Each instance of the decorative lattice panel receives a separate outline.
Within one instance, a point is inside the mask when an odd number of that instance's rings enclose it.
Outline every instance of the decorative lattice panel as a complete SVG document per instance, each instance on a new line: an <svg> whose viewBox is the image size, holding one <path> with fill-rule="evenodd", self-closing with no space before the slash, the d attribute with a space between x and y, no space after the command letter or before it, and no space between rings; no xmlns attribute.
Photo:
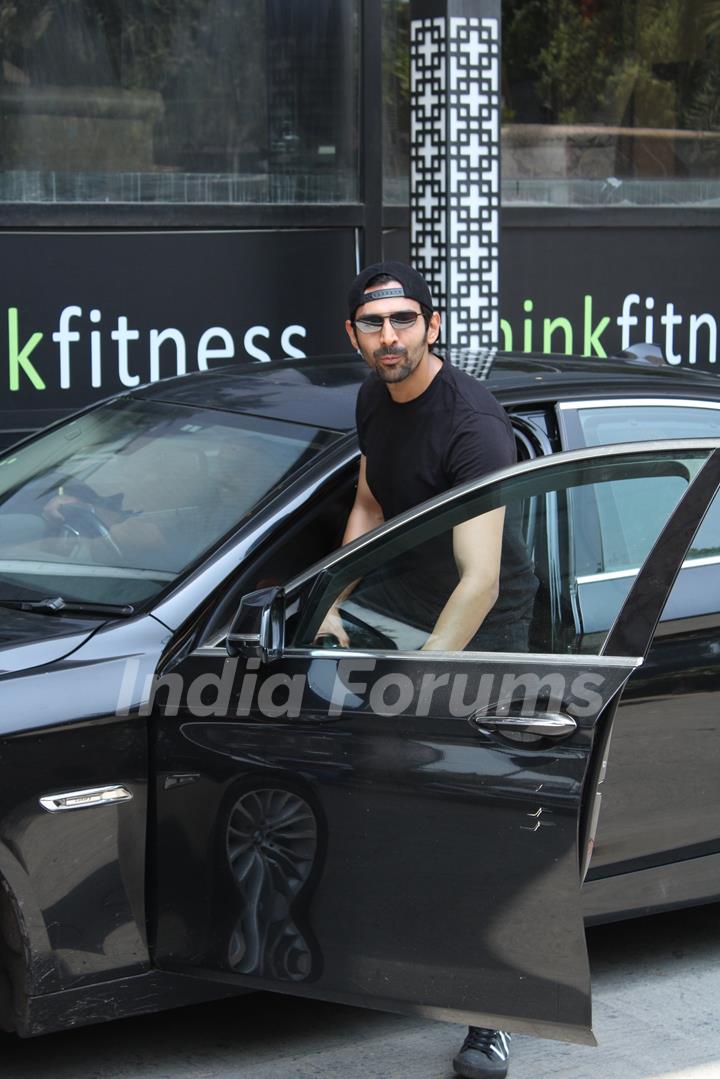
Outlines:
<svg viewBox="0 0 720 1079"><path fill-rule="evenodd" d="M491 349L497 346L499 333L500 71L500 26L497 18L465 17L438 17L411 22L411 107L412 111L411 190L411 259L426 276L444 318L444 340L452 349Z"/></svg>
<svg viewBox="0 0 720 1079"><path fill-rule="evenodd" d="M411 21L411 261L426 277L438 309L446 314L446 278L447 260L446 237L447 194L446 97L446 21L443 17Z"/></svg>

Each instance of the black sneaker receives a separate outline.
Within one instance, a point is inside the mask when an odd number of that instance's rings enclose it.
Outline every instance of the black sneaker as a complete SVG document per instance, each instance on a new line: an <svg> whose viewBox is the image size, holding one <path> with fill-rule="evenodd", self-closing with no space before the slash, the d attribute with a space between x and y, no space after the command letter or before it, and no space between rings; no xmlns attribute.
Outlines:
<svg viewBox="0 0 720 1079"><path fill-rule="evenodd" d="M502 1031L475 1027L469 1027L467 1036L459 1052L453 1061L454 1072L465 1079L504 1079L508 1070L510 1035Z"/></svg>

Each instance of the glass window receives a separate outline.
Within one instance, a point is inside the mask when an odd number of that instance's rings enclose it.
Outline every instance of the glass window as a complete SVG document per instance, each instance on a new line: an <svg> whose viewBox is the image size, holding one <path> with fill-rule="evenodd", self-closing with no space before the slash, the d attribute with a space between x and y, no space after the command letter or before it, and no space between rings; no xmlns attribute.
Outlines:
<svg viewBox="0 0 720 1079"><path fill-rule="evenodd" d="M720 194L720 8L712 0L503 0L503 89L504 105L503 172L505 201L565 204L684 204L716 201Z"/></svg>
<svg viewBox="0 0 720 1079"><path fill-rule="evenodd" d="M503 0L502 139L503 202L564 205L632 204L716 204L720 194L720 9L716 0ZM385 202L408 201L409 151L408 0L384 0L385 79L384 84Z"/></svg>
<svg viewBox="0 0 720 1079"><path fill-rule="evenodd" d="M356 201L357 197L358 65L358 0L152 0L145 4L119 0L24 0L4 7L0 19L0 201L28 202L219 203Z"/></svg>
<svg viewBox="0 0 720 1079"><path fill-rule="evenodd" d="M278 489L340 435L294 424L170 404L124 400L83 415L0 458L0 595L4 598L34 599L58 595L78 601L134 604L151 598L249 516L254 507Z"/></svg>
<svg viewBox="0 0 720 1079"><path fill-rule="evenodd" d="M383 191L385 204L407 204L409 196L410 91L410 61L409 46L410 0L382 0L383 72Z"/></svg>
<svg viewBox="0 0 720 1079"><path fill-rule="evenodd" d="M608 486L596 501L603 549L590 560L594 565L588 564L589 550L585 543L578 552L580 571L590 573L638 569L644 556L642 539L648 521L662 522L677 499L679 478L668 476L661 485L651 486L642 481L628 480ZM580 408L577 414L585 446L596 446L662 438L720 437L720 409L709 406L696 407L657 404ZM720 499L716 497L698 531L689 554L689 559L720 554Z"/></svg>
<svg viewBox="0 0 720 1079"><path fill-rule="evenodd" d="M634 553L643 562L678 500L708 455L705 450L679 455L662 451L638 456L530 470L444 508L422 514L419 519L399 525L367 548L347 555L322 575L313 592L314 600L288 605L288 643L296 647L341 645L366 650L417 650L442 638L443 625L464 626L466 643L454 644L446 651L557 652L600 651L606 633L588 639L578 598L578 573L575 554L566 540L575 520L573 509L578 494L594 499L627 483L640 484L663 506L663 513L645 517L633 531ZM487 613L472 605L481 603L472 588L475 569L487 567L493 529L498 527L498 513L502 532L498 597ZM623 589L604 597L607 630L626 597ZM585 523L585 540L595 551L602 546L597 517ZM462 558L458 557L458 529L465 529Z"/></svg>

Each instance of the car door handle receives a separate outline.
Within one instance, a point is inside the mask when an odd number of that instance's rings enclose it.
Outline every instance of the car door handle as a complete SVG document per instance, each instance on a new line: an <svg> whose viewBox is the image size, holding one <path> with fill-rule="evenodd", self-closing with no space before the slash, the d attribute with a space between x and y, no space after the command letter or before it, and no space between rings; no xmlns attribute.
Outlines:
<svg viewBox="0 0 720 1079"><path fill-rule="evenodd" d="M518 734L527 734L539 737L561 738L570 735L576 731L577 725L573 718L563 713L555 713L550 712L540 715L521 716L495 715L488 715L481 713L474 713L469 719L472 726L479 730L512 732Z"/></svg>

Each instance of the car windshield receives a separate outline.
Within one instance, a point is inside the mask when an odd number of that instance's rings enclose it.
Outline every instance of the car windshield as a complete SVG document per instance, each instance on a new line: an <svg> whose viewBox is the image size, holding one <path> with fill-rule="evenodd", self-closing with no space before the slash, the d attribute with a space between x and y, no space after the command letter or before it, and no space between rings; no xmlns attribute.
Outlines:
<svg viewBox="0 0 720 1079"><path fill-rule="evenodd" d="M170 584L182 571L239 525L263 499L275 491L341 434L297 424L182 405L125 398L108 403L0 457L0 601L58 596L81 602L134 605L147 601Z"/></svg>

